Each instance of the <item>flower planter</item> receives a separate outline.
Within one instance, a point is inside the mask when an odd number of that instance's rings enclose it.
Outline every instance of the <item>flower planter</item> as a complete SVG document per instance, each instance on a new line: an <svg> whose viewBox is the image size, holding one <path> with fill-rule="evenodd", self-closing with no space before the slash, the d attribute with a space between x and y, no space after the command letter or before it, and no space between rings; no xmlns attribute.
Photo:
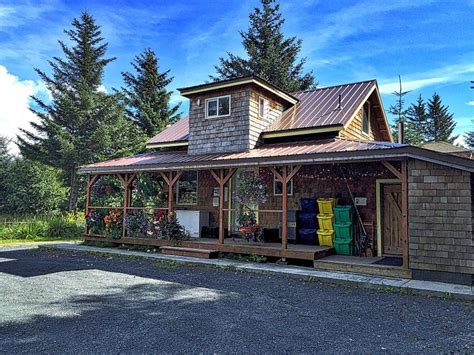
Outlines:
<svg viewBox="0 0 474 355"><path fill-rule="evenodd" d="M239 230L241 233L248 234L254 233L256 232L258 227L257 226L253 226L251 227L240 227Z"/></svg>

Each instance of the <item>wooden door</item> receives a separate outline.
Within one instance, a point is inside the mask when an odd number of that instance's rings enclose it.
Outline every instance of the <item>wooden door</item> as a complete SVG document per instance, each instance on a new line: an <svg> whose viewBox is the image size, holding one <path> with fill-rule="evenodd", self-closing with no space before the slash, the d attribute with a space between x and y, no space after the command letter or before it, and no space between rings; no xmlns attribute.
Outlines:
<svg viewBox="0 0 474 355"><path fill-rule="evenodd" d="M401 199L401 185L397 184L389 184L383 185L382 204L382 242L383 254L394 255L402 255L402 222Z"/></svg>

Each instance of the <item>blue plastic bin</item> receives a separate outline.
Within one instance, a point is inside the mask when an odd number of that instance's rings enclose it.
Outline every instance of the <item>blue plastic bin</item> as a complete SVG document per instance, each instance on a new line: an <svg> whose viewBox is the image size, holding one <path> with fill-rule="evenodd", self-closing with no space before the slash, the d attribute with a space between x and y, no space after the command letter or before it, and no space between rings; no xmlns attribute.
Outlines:
<svg viewBox="0 0 474 355"><path fill-rule="evenodd" d="M316 229L317 227L317 223L316 214L314 213L300 213L299 216L299 224L300 228L307 229Z"/></svg>

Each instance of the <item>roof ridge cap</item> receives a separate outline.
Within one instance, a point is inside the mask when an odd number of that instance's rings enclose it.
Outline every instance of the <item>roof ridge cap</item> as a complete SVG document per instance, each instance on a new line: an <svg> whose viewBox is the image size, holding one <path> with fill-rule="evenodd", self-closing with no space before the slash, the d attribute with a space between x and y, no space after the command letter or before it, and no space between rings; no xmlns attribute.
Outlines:
<svg viewBox="0 0 474 355"><path fill-rule="evenodd" d="M366 80L354 82L345 83L341 84L318 87L312 89L304 90L293 92L290 94L294 95L304 93L308 93L317 91L321 90L330 89L336 87L338 87L352 85L365 83L372 82L376 83L378 81L375 79L368 79L370 80Z"/></svg>

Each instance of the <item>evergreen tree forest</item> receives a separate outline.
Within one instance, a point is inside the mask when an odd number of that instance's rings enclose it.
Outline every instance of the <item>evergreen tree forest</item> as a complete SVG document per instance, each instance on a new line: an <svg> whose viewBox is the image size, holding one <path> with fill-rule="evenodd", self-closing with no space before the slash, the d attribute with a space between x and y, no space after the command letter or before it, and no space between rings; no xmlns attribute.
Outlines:
<svg viewBox="0 0 474 355"><path fill-rule="evenodd" d="M37 118L27 129L22 129L14 143L19 147L20 155L11 155L8 148L12 143L9 138L0 135L0 215L14 213L38 213L61 210L75 211L83 208L85 185L84 177L78 175L78 167L86 164L143 152L147 140L180 118L180 104L173 104L171 86L174 79L169 68L163 68L159 55L151 48L144 48L121 73L119 88L105 88L104 75L110 64L116 60L95 18L86 11L75 18L64 32L64 39L58 41L59 55L53 57L35 71L51 93L51 99L33 95L30 108ZM301 57L302 40L296 37L284 35L283 26L285 22L279 4L274 0L261 0L259 5L249 15L249 27L240 33L245 56L229 53L218 60L212 80L219 80L256 75L289 92L313 89L317 84L314 72L304 70L306 59ZM417 146L429 141L442 141L453 142L457 137L454 133L456 122L448 106L436 92L429 98L419 96L414 103L406 103L408 91L404 91L400 80L400 88L393 93L395 99L388 111L393 122L392 131L396 141L399 121L405 124L405 142ZM465 143L474 149L474 130L465 135Z"/></svg>

